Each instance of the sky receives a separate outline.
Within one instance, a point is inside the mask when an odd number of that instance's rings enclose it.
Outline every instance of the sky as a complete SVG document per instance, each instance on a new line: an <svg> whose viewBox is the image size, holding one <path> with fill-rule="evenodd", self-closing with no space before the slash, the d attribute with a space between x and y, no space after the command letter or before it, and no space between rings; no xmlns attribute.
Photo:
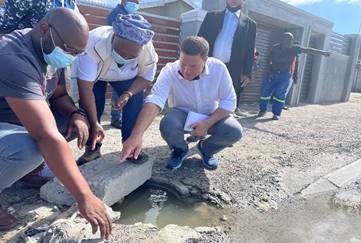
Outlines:
<svg viewBox="0 0 361 243"><path fill-rule="evenodd" d="M334 31L341 34L358 33L361 21L361 0L281 0L307 11L311 13L329 20L334 23ZM200 4L202 0L193 0L195 3Z"/></svg>
<svg viewBox="0 0 361 243"><path fill-rule="evenodd" d="M289 3L314 14L322 17L334 23L334 31L338 33L343 34L358 33L361 21L361 0L283 0Z"/></svg>

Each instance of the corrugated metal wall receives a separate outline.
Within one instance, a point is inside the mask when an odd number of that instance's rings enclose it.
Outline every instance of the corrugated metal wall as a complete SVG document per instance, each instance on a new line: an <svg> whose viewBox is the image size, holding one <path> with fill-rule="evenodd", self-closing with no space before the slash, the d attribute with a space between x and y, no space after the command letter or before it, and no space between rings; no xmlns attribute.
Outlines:
<svg viewBox="0 0 361 243"><path fill-rule="evenodd" d="M333 32L331 35L329 47L330 51L346 55L350 55L350 53L351 39L346 37L343 35Z"/></svg>
<svg viewBox="0 0 361 243"><path fill-rule="evenodd" d="M244 90L241 95L241 103L249 103L258 102L259 100L262 82L266 77L267 73L269 69L269 54L271 49L274 44L278 43L283 31L277 27L273 26L257 21L257 27L256 48L260 54L260 65L258 69L252 73L252 81Z"/></svg>
<svg viewBox="0 0 361 243"><path fill-rule="evenodd" d="M314 60L314 56L310 54L308 54L306 58L306 62L303 77L301 86L300 101L302 102L304 102L308 101L309 91L310 93L310 88L312 80L312 75ZM317 40L316 38L312 36L309 43L309 47L317 48L316 47Z"/></svg>

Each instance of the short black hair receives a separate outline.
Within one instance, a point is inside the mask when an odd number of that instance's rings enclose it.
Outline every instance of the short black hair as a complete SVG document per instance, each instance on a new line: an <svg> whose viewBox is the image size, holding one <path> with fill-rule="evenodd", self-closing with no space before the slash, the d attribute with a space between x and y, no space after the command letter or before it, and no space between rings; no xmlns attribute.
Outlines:
<svg viewBox="0 0 361 243"><path fill-rule="evenodd" d="M201 55L199 56L204 57L208 56L209 49L209 45L207 41L207 40L202 37L196 36L190 36L183 40L181 44L181 52L187 55Z"/></svg>

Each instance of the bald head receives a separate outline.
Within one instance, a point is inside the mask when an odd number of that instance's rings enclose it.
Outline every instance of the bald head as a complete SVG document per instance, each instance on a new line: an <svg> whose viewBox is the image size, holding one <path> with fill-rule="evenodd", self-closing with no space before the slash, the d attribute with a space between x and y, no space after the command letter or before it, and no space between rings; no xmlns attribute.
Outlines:
<svg viewBox="0 0 361 243"><path fill-rule="evenodd" d="M74 54L76 54L84 51L86 47L88 41L89 33L89 28L87 23L84 17L73 10L66 8L57 8L50 10L34 29L37 33L43 40L44 52L49 53L55 48L52 41L54 39L55 45L59 47L65 51Z"/></svg>

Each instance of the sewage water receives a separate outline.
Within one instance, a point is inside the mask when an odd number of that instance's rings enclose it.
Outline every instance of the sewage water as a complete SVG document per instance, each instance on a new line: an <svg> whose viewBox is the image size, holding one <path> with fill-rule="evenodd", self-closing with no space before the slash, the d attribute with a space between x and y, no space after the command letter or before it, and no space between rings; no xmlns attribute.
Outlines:
<svg viewBox="0 0 361 243"><path fill-rule="evenodd" d="M113 206L113 210L121 212L121 218L115 223L126 224L133 224L139 222L146 223L150 223L160 228L161 228L169 224L175 224L177 225L194 227L201 226L211 226L217 224L219 212L216 208L214 208L203 202L193 202L195 203L186 202L177 198L173 195L163 190L146 188L147 187L141 187L126 197L122 204Z"/></svg>
<svg viewBox="0 0 361 243"><path fill-rule="evenodd" d="M332 194L326 194L308 199L300 199L280 205L279 210L271 210L265 213L261 213L254 210L241 210L233 211L229 220L231 227L232 237L236 242L269 243L361 243L361 218L360 211L352 211L342 208L336 208L332 203Z"/></svg>
<svg viewBox="0 0 361 243"><path fill-rule="evenodd" d="M305 200L306 199L299 199L286 202L282 205L279 205L279 209L266 212L261 212L251 208L245 209L216 209L204 203L186 203L163 191L154 189L141 188L126 197L122 204L113 208L116 210L120 210L122 214L121 219L116 223L125 224L133 224L137 222L151 223L161 228L168 224L187 225L192 227L203 226L211 226L222 225L228 231L232 241L237 242L268 243L361 243L361 216L360 211L353 212L340 208L336 208L331 202L332 194L326 194ZM219 219L225 214L228 219L224 222Z"/></svg>

